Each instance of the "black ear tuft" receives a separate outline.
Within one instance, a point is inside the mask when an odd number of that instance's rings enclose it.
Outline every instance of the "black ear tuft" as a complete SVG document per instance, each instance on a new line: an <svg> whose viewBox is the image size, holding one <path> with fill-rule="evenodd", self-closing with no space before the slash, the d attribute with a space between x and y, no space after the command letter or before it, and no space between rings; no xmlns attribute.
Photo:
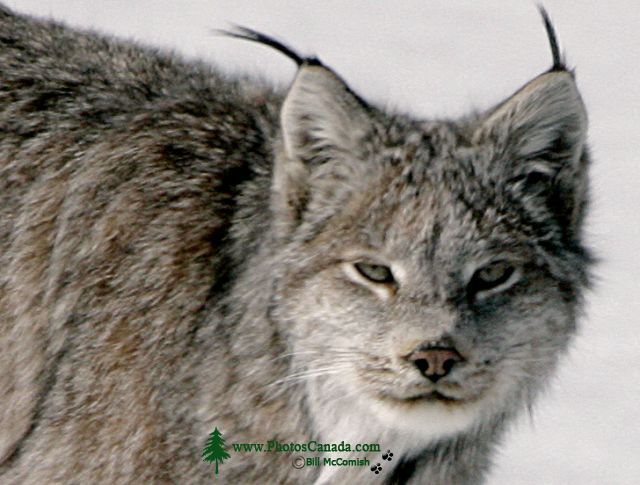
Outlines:
<svg viewBox="0 0 640 485"><path fill-rule="evenodd" d="M315 57L306 57L301 55L292 48L280 41L272 37L247 27L234 24L230 30L220 29L213 30L215 33L231 37L250 41L265 45L275 49L294 61L299 67L303 65L322 65L321 61Z"/></svg>
<svg viewBox="0 0 640 485"><path fill-rule="evenodd" d="M543 20L552 53L553 61L553 65L549 71L568 71L560 51L556 33L547 11L542 5L538 5L539 10Z"/></svg>

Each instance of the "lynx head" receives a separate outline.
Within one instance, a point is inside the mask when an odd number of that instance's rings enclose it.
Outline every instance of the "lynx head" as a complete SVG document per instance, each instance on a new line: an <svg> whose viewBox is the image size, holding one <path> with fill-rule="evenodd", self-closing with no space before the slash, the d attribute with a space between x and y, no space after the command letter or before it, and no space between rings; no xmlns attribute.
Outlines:
<svg viewBox="0 0 640 485"><path fill-rule="evenodd" d="M552 27L546 23L554 54L554 65L489 111L458 120L425 121L381 110L364 102L337 74L316 59L305 59L287 50L300 66L280 112L282 146L273 172L273 211L282 243L279 262L282 272L275 286L272 316L293 347L295 366L321 407L331 409L339 399L375 416L389 427L419 434L450 434L510 413L530 403L574 333L576 313L587 278L588 255L580 242L587 183L586 113L572 73L561 63ZM268 38L270 45L283 46Z"/></svg>

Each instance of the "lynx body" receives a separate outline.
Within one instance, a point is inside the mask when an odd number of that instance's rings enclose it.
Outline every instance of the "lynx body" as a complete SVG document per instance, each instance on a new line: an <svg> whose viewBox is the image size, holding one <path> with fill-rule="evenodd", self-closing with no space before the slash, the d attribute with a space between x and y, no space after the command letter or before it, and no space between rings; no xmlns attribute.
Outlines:
<svg viewBox="0 0 640 485"><path fill-rule="evenodd" d="M419 120L405 114L385 111L362 100L330 67L288 51L300 67L287 93L248 78L227 78L212 67L48 22L0 10L0 483L211 483L213 467L201 459L202 448L214 426L221 430L227 443L317 442L379 443L395 455L375 479L383 483L480 484L507 422L534 402L574 334L590 260L581 239L587 192L586 114L572 73L562 65L550 26L555 65L489 111L454 120ZM369 483L372 473L357 467L292 468L289 453L235 454L221 466L217 480L228 483ZM237 35L260 41L268 39L246 30Z"/></svg>

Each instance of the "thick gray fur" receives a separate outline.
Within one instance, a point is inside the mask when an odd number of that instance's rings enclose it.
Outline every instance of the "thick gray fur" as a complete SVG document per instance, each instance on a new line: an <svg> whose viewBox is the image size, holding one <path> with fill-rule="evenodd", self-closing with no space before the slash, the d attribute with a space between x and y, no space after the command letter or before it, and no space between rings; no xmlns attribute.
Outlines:
<svg viewBox="0 0 640 485"><path fill-rule="evenodd" d="M386 483L470 484L483 482L493 451L510 419L534 403L573 336L591 261L581 239L587 192L586 114L572 74L562 69L543 73L491 110L461 119L425 121L365 104L330 68L304 62L286 93L250 79L225 77L212 67L0 9L0 484L175 483ZM357 467L292 468L289 453L233 454L214 479L212 464L201 461L202 446L215 426L229 443L266 441L378 443L395 454L379 476ZM429 341L455 347L464 359L435 386L404 357ZM515 275L499 289L473 292L473 279L494 260L507 261ZM360 262L390 266L395 282L379 284L366 279L353 264ZM378 462L378 454L357 454Z"/></svg>

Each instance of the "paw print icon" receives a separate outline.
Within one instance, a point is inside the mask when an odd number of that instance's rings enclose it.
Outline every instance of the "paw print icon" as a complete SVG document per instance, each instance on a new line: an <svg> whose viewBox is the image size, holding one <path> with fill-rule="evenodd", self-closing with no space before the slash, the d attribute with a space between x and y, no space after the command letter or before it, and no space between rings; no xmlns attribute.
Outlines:
<svg viewBox="0 0 640 485"><path fill-rule="evenodd" d="M371 466L370 470L376 474L379 474L382 469L380 462L375 465Z"/></svg>
<svg viewBox="0 0 640 485"><path fill-rule="evenodd" d="M382 455L382 459L388 461L392 461L393 454L390 450L386 450L388 451Z"/></svg>

